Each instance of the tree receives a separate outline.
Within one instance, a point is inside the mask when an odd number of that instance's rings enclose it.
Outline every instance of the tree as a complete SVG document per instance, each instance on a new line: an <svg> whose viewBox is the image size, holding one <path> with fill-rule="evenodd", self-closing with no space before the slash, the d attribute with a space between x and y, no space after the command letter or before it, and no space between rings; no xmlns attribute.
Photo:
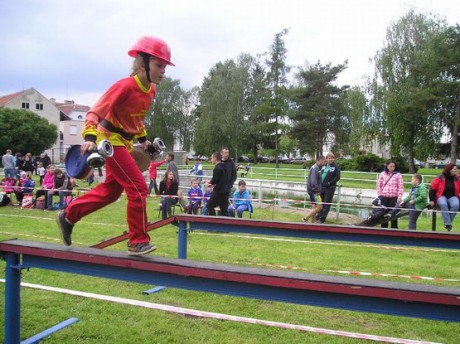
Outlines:
<svg viewBox="0 0 460 344"><path fill-rule="evenodd" d="M300 68L298 75L299 85L293 89L293 96L292 98L296 105L290 116L292 121L291 135L298 141L301 152L307 152L312 158L323 153L323 147L327 140L331 140L331 135L339 147L347 142L349 123L347 112L344 106L345 102L343 97L348 86L338 87L332 83L337 79L338 74L347 68L347 61L343 64L333 66L329 63L324 66L319 62L315 65L305 69Z"/></svg>
<svg viewBox="0 0 460 344"><path fill-rule="evenodd" d="M363 90L360 87L356 86L349 89L346 93L346 108L348 112L349 138L348 149L344 150L344 153L354 156L365 150L365 147L370 143L373 138L370 126L369 103Z"/></svg>
<svg viewBox="0 0 460 344"><path fill-rule="evenodd" d="M186 101L185 92L180 86L180 81L166 77L158 87L154 101L150 112L145 119L145 123L149 139L151 140L159 136L164 142L168 149L172 150L176 142L181 135L190 123L186 122Z"/></svg>
<svg viewBox="0 0 460 344"><path fill-rule="evenodd" d="M196 127L196 133L194 139L194 147L196 152L207 154L220 149L224 146L227 146L233 156L238 156L239 152L247 150L250 146L248 134L249 126L247 125L249 109L247 103L247 87L250 77L250 69L254 59L250 55L241 54L236 62L232 60L228 60L223 63L219 62L213 67L208 75L204 80L199 95L199 120Z"/></svg>
<svg viewBox="0 0 460 344"><path fill-rule="evenodd" d="M441 33L444 23L430 16L415 13L412 9L399 20L391 25L387 31L386 44L375 56L376 69L374 87L374 96L379 106L372 109L381 119L385 134L379 138L381 142L390 142L392 155L406 155L409 159L409 168L411 172L415 171L414 158L425 160L432 151L442 135L442 127L434 109L438 100L435 80L438 72L436 67L437 53L433 48L432 40Z"/></svg>
<svg viewBox="0 0 460 344"><path fill-rule="evenodd" d="M267 74L267 79L271 95L270 99L267 99L265 108L270 112L271 119L274 123L275 147L276 167L279 167L278 157L279 153L279 137L282 132L280 120L286 116L288 110L287 91L287 75L291 69L285 64L287 50L283 38L289 31L288 29L283 29L282 31L276 34L273 43L271 44L269 54L270 58L266 60L269 70Z"/></svg>
<svg viewBox="0 0 460 344"><path fill-rule="evenodd" d="M0 107L0 151L5 152L8 148L15 152L30 153L33 155L38 155L47 149L51 148L57 139L57 127L42 117L30 111L22 109L12 109Z"/></svg>
<svg viewBox="0 0 460 344"><path fill-rule="evenodd" d="M458 139L460 120L460 24L455 26L449 26L443 32L433 39L433 50L437 52L435 65L438 69L437 77L433 81L438 87L439 93L438 102L435 108L441 120L448 129L451 135L451 141L450 154L451 162L455 162L458 154Z"/></svg>

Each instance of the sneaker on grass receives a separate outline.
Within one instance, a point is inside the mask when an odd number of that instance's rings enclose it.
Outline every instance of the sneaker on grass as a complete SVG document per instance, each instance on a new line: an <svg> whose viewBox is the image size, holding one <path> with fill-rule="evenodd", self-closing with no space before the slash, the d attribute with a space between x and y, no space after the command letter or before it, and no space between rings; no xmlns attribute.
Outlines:
<svg viewBox="0 0 460 344"><path fill-rule="evenodd" d="M74 224L69 223L65 218L65 210L62 210L57 213L56 219L61 238L63 242L66 246L71 246L72 243L71 236L74 225Z"/></svg>
<svg viewBox="0 0 460 344"><path fill-rule="evenodd" d="M153 251L157 248L156 247L147 243L141 243L137 244L132 244L134 245L128 244L128 254L131 255L143 255Z"/></svg>

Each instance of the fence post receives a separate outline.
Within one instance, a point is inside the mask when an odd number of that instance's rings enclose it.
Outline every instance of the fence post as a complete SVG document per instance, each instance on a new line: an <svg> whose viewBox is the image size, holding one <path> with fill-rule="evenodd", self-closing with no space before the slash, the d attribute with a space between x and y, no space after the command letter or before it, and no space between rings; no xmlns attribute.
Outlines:
<svg viewBox="0 0 460 344"><path fill-rule="evenodd" d="M259 208L263 207L262 206L262 182L260 179L259 181L258 194L258 198Z"/></svg>
<svg viewBox="0 0 460 344"><path fill-rule="evenodd" d="M336 210L336 216L335 220L338 221L339 219L340 207L341 191L341 185L338 185L337 193Z"/></svg>

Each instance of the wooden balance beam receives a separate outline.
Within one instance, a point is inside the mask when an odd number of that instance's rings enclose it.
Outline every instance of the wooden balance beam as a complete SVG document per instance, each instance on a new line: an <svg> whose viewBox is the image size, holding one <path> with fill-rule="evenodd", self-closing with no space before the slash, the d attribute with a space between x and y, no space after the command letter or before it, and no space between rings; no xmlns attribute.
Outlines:
<svg viewBox="0 0 460 344"><path fill-rule="evenodd" d="M133 257L118 251L111 251L85 247L67 247L54 244L17 240L0 241L0 252L7 263L5 271L6 280L5 299L5 335L6 343L19 343L20 335L20 278L22 269L38 268L155 285L238 296L308 305L413 317L460 322L460 289L454 288L423 285L310 274L296 272L260 269L178 259L170 259L152 256Z"/></svg>

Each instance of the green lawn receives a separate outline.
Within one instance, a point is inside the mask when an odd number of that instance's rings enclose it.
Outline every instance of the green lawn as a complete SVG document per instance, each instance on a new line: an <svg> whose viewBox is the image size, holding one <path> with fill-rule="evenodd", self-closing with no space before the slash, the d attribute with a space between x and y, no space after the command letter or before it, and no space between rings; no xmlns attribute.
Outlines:
<svg viewBox="0 0 460 344"><path fill-rule="evenodd" d="M50 336L45 343L357 343L361 340L253 325L190 317L154 310L50 292L22 288L22 340L71 317L78 317L79 322ZM345 270L397 275L401 277L371 277L384 280L445 286L460 288L460 252L432 249L390 248L385 246L306 240L268 240L264 237L211 233L196 231L189 236L188 259L255 267L272 265L279 269L283 266L291 266L308 273L339 275L331 271ZM34 269L21 272L24 282L115 296L207 311L322 328L402 338L448 343L460 343L460 324L348 311L264 301L168 288L160 293L148 296L141 293L153 286ZM15 238L45 242L60 243L54 219L55 213L30 209L23 210L15 207L2 207L0 211L0 240ZM76 246L90 246L102 240L121 234L125 229L125 197L120 201L92 214L76 225L73 237ZM171 258L177 257L177 228L171 225L151 232L152 240L159 248L152 255ZM256 209L253 218L283 221L300 221L299 213L294 211L273 212L272 208ZM149 220L155 220L158 216L156 199L149 198ZM432 277L436 280L417 280L404 278L405 274ZM126 251L126 242L106 249ZM0 334L4 331L3 317L0 317ZM0 283L0 290L4 291L4 284Z"/></svg>

